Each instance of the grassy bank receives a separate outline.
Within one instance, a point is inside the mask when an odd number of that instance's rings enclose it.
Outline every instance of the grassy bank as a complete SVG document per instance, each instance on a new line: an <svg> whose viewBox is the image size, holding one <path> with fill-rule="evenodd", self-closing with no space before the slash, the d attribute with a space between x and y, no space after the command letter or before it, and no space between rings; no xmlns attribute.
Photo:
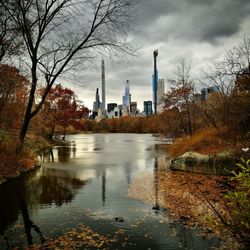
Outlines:
<svg viewBox="0 0 250 250"><path fill-rule="evenodd" d="M191 136L186 136L179 138L175 139L168 149L168 152L171 158L174 158L185 153L190 151L197 152L203 154L213 154L226 151L231 152L239 157L243 156L240 154L245 154L242 149L250 147L249 138L245 137L238 140L232 140L230 135L230 131L226 128L215 129L214 127L209 129L203 130L197 132ZM248 155L243 155L246 156Z"/></svg>
<svg viewBox="0 0 250 250"><path fill-rule="evenodd" d="M15 150L17 138L6 132L1 131L0 152L0 174L2 182L9 179L17 177L22 173L29 171L40 165L38 159L38 155L45 149L51 147L50 143L40 136L36 136L31 134L28 135L22 153L16 155L16 150Z"/></svg>

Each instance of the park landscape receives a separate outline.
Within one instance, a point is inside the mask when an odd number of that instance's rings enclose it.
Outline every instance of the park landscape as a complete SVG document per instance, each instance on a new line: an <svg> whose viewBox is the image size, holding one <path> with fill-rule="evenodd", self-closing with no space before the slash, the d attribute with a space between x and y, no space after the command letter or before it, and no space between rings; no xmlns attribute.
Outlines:
<svg viewBox="0 0 250 250"><path fill-rule="evenodd" d="M130 0L95 0L81 1L65 0L13 1L0 1L1 24L0 85L0 207L1 214L0 249L213 249L248 249L250 242L250 92L250 38L247 33L229 49L221 52L222 56L201 70L199 79L192 75L193 69L187 58L182 58L172 65L174 69L163 100L163 110L150 116L126 116L98 121L90 119L90 108L84 105L74 90L63 76L74 75L80 65L96 60L100 54L104 57L123 55L134 57L140 52L127 39L128 33L135 24L140 7ZM201 83L216 86L220 91L209 94L206 100L197 99L197 86Z"/></svg>

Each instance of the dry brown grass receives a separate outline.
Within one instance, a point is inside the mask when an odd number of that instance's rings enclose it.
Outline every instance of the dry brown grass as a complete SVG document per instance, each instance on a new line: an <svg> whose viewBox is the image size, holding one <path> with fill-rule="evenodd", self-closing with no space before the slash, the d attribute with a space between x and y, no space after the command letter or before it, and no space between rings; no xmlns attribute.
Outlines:
<svg viewBox="0 0 250 250"><path fill-rule="evenodd" d="M171 157L175 157L183 154L186 152L190 151L194 151L200 153L208 154L209 153L216 153L225 150L229 149L232 145L228 139L228 135L227 130L226 128L217 129L213 128L205 130L201 131L200 131L193 135L180 138L175 140L172 145L169 146L168 152Z"/></svg>
<svg viewBox="0 0 250 250"><path fill-rule="evenodd" d="M4 177L9 176L15 175L19 172L24 171L31 169L36 165L37 161L35 157L32 153L27 150L22 153L22 154L18 155L16 154L15 149L15 144L13 143L8 143L8 144L0 142L0 175Z"/></svg>

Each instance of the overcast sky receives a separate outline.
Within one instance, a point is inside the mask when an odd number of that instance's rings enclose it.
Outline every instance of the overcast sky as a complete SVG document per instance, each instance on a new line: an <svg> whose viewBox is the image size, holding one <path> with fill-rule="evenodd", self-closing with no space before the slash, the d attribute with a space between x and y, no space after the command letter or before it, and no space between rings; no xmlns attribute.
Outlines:
<svg viewBox="0 0 250 250"><path fill-rule="evenodd" d="M153 50L159 49L158 64L159 78L163 78L166 82L165 89L169 87L167 80L173 76L173 72L177 62L184 58L191 63L193 76L198 78L200 69L204 67L211 62L223 56L224 53L243 40L244 35L249 36L250 30L250 0L134 0L139 2L138 4L139 14L137 24L131 32L128 38L133 40L133 44L140 47L137 57L130 57L123 60L114 57L114 63L110 60L106 60L106 103L115 102L121 105L124 88L124 83L128 79L131 84L132 101L137 101L140 110L144 100L152 100L152 86L151 86L153 66ZM76 81L81 85L72 87L76 92L78 96L88 108L92 109L96 88L99 88L101 93L101 57L96 62L94 67L89 71L80 72L81 77Z"/></svg>

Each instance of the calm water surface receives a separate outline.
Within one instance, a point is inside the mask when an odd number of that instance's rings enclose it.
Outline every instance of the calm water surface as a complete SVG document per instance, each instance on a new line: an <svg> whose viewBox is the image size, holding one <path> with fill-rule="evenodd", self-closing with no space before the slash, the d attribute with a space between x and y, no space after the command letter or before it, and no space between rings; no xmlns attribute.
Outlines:
<svg viewBox="0 0 250 250"><path fill-rule="evenodd" d="M24 176L18 180L11 181L0 188L0 249L11 249L15 246L23 248L29 244L40 243L46 238L55 238L82 223L102 235L111 236L121 228L125 232L120 241L111 245L110 249L211 249L221 243L218 239L207 239L198 235L198 230L189 230L180 225L169 222L167 210L161 209L157 211L152 209L155 204L146 204L141 201L128 198L127 193L134 176L139 175L146 170L155 172L155 162L164 162L165 152L157 150L156 144L162 143L159 139L150 135L130 134L80 134L66 137L71 143L66 146L54 147L52 152L43 158L43 166L37 170ZM124 222L115 221L115 217L122 217Z"/></svg>

